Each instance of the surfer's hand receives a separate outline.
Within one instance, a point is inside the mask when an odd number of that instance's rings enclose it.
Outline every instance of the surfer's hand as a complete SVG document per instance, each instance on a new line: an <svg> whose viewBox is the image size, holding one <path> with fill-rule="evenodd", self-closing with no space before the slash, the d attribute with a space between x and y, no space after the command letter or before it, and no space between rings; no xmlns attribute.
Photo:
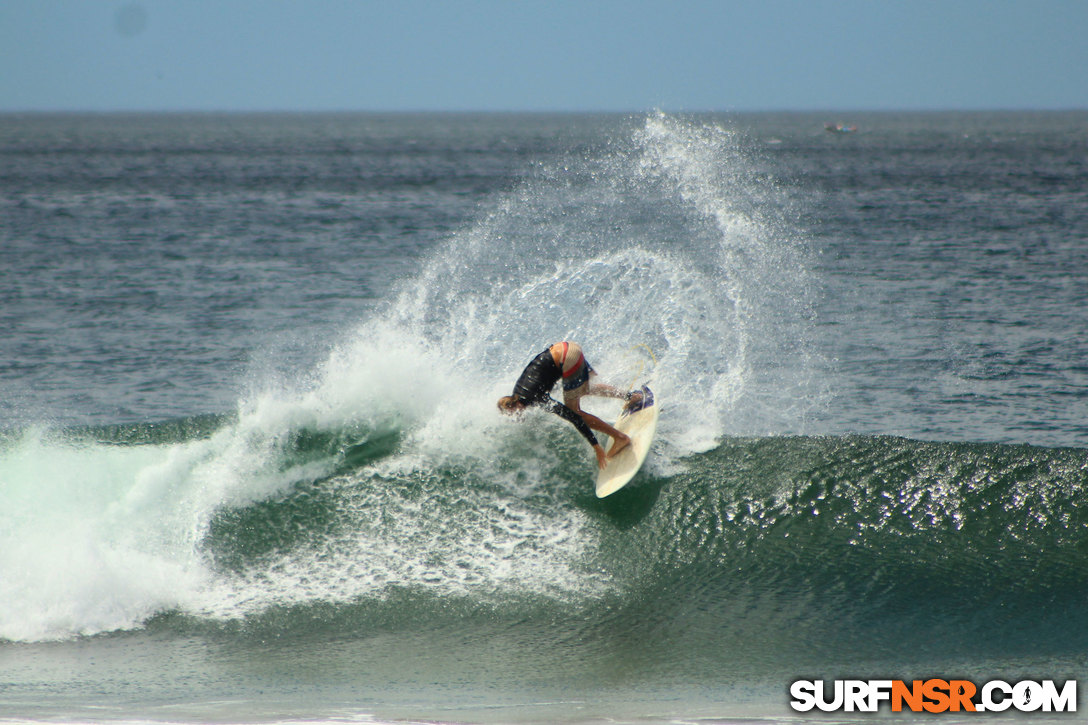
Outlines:
<svg viewBox="0 0 1088 725"><path fill-rule="evenodd" d="M596 455L599 469L603 470L607 466L608 459L604 450L600 444L594 445L594 451Z"/></svg>

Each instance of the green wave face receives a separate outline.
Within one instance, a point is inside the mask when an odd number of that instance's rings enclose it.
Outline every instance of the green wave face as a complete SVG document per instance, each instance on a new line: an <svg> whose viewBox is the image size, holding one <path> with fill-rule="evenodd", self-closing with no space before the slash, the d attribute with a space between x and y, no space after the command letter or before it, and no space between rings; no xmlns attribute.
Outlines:
<svg viewBox="0 0 1088 725"><path fill-rule="evenodd" d="M631 521L630 531L617 530L607 537L607 547L651 612L681 608L703 624L686 630L695 646L704 637L799 659L838 657L877 658L892 653L915 656L1076 650L1084 645L1081 607L1085 591L1085 509L1078 496L1085 480L1085 452L1010 446L921 443L902 439L859 437L851 438L777 438L729 441L710 453L689 460L689 470L651 486L630 494L631 503L615 512L617 522Z"/></svg>
<svg viewBox="0 0 1088 725"><path fill-rule="evenodd" d="M75 430L66 439L26 436L6 441L1 460L5 477L28 469L40 478L35 488L5 487L7 572L15 555L62 574L5 580L11 596L0 620L5 640L32 641L132 629L260 646L269 641L372 643L414 651L470 652L493 677L594 677L719 678L735 672L864 671L888 675L935 662L1034 661L1041 657L1075 658L1088 644L1082 602L1088 593L1084 450L986 444L928 443L889 437L738 437L671 463L668 471L647 467L627 488L603 500L595 497L584 444L568 430L542 419L511 428L497 456L421 457L410 432L393 427L274 425L266 436L243 417L140 427ZM48 475L74 466L85 473L78 486ZM117 484L118 471L128 471L128 485ZM50 516L32 516L46 503Z"/></svg>
<svg viewBox="0 0 1088 725"><path fill-rule="evenodd" d="M1084 451L1016 446L930 443L882 437L733 439L706 453L689 457L670 475L640 474L633 486L603 501L594 498L580 449L564 437L552 441L562 452L539 472L539 483L522 492L481 475L471 465L451 463L428 470L398 470L396 447L387 437L351 446L310 441L293 454L307 460L316 449L337 459L331 475L298 483L280 496L215 513L199 546L219 577L236 589L225 611L191 613L186 622L266 634L319 630L335 636L465 625L498 628L529 623L547 638L618 642L630 636L658 648L666 660L690 650L715 660L745 652L787 662L822 661L849 651L854 658L878 658L890 651L909 656L1050 651L1071 652L1084 645L1081 603L1086 592L1084 529L1088 523L1079 495L1085 480Z"/></svg>

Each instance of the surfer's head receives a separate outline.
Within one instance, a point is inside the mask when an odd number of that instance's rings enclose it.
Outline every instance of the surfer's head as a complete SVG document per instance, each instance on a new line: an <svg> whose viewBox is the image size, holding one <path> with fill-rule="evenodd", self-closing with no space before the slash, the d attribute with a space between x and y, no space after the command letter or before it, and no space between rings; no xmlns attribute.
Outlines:
<svg viewBox="0 0 1088 725"><path fill-rule="evenodd" d="M526 405L525 401L517 396L511 395L500 398L497 405L501 413L510 415L515 414L525 409Z"/></svg>

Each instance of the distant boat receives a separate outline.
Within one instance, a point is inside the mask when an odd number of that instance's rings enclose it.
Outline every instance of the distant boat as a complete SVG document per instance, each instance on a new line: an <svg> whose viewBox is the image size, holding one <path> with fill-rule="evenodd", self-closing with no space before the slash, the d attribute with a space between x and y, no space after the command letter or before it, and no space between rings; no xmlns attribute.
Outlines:
<svg viewBox="0 0 1088 725"><path fill-rule="evenodd" d="M825 130L832 133L850 133L858 131L856 125L848 125L842 122L836 123L825 123Z"/></svg>

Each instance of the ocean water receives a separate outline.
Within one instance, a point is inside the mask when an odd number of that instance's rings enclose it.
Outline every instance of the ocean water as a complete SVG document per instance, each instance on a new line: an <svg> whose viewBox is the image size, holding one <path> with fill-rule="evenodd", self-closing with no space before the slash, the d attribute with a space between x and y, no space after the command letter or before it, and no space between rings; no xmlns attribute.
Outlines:
<svg viewBox="0 0 1088 725"><path fill-rule="evenodd" d="M1085 679L1088 660L1088 113L853 114L856 133L826 133L822 115L0 115L0 722L793 722L788 685L798 678ZM663 403L657 438L645 468L628 488L603 501L592 496L593 456L576 432L553 415L506 420L493 407L534 353L557 339L577 339L602 377L622 386L649 381ZM617 403L602 399L585 407L610 418Z"/></svg>

